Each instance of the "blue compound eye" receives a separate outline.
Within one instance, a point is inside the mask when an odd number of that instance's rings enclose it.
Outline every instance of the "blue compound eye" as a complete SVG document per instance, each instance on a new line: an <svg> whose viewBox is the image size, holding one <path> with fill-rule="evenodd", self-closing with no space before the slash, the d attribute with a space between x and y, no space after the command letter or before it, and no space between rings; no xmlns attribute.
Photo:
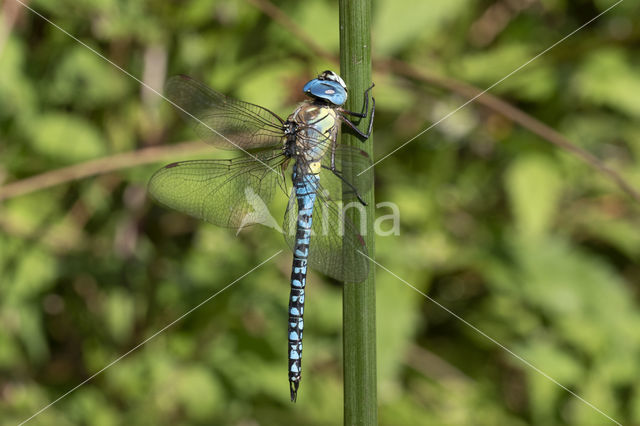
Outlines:
<svg viewBox="0 0 640 426"><path fill-rule="evenodd" d="M337 81L327 80L317 78L310 81L303 88L304 93L313 97L325 100L337 106L343 105L346 101L347 97L347 93L344 87Z"/></svg>

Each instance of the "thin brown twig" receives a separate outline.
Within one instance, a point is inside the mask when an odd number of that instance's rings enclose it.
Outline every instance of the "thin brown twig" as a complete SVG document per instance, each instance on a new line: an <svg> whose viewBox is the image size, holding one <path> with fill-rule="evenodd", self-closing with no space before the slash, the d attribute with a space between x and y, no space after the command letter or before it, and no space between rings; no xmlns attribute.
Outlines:
<svg viewBox="0 0 640 426"><path fill-rule="evenodd" d="M0 201L75 180L115 171L126 168L149 164L176 157L177 155L211 151L210 147L201 142L185 142L176 145L153 147L114 155L97 159L54 170L10 183L0 187Z"/></svg>
<svg viewBox="0 0 640 426"><path fill-rule="evenodd" d="M3 19L2 25L0 25L0 56L2 56L5 46L21 13L22 9L17 3L13 2L5 2L2 7L2 12L0 15ZM27 0L24 2L28 2Z"/></svg>
<svg viewBox="0 0 640 426"><path fill-rule="evenodd" d="M454 380L460 383L469 384L473 381L460 370L445 360L434 353L416 344L412 344L408 349L406 353L405 362L411 367L420 372L427 377L436 379L440 381L449 379Z"/></svg>
<svg viewBox="0 0 640 426"><path fill-rule="evenodd" d="M418 69L405 62L394 59L374 60L374 70L378 72L391 72L415 80L443 88L468 99L477 98L473 101L492 110L517 123L548 142L573 154L589 166L611 179L619 188L636 201L640 203L640 193L619 174L614 170L606 166L601 160L568 139L552 128L512 105L496 96L489 94L474 86L454 79L442 77ZM322 47L280 9L268 0L247 0L268 16L281 25L309 46L310 50L315 54L337 63L336 58Z"/></svg>
<svg viewBox="0 0 640 426"><path fill-rule="evenodd" d="M439 86L469 99L479 96L475 101L517 123L548 142L561 148L575 155L585 163L607 176L612 180L627 194L636 201L640 202L640 193L615 171L607 166L598 158L589 152L578 146L552 128L498 97L487 93L477 96L484 91L471 85L457 80L431 75L421 71L402 61L391 59L381 63L380 66L386 66L395 73L403 76Z"/></svg>
<svg viewBox="0 0 640 426"><path fill-rule="evenodd" d="M246 0L265 14L281 25L294 35L308 47L314 54L316 56L322 57L333 63L338 63L338 57L326 50L321 46L305 31L299 26L280 9L268 0Z"/></svg>

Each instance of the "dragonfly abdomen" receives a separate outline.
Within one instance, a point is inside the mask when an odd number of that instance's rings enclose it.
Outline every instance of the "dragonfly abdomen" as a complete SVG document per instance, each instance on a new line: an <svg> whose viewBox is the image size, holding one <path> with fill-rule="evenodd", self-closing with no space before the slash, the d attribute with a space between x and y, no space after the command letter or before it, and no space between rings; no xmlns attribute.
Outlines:
<svg viewBox="0 0 640 426"><path fill-rule="evenodd" d="M307 269L307 261L309 253L309 247L311 232L313 207L315 202L319 176L315 174L306 174L298 175L294 170L293 177L293 182L297 200L298 208L295 245L293 251L293 261L291 277L291 285L289 305L288 339L289 353L288 357L291 400L295 401L297 397L297 392L301 377L302 340L304 324L303 320Z"/></svg>

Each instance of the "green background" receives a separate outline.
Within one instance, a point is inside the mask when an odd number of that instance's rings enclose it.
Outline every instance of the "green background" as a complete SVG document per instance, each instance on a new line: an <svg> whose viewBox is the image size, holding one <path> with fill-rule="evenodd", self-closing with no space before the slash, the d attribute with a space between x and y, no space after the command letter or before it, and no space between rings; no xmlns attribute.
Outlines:
<svg viewBox="0 0 640 426"><path fill-rule="evenodd" d="M238 235L155 205L146 194L147 179L164 163L183 159L229 157L203 144L199 155L188 151L169 160L78 180L6 200L0 204L0 425L21 422L279 250L284 252L30 421L35 425L229 425L340 424L342 420L341 284L311 272L307 300L303 379L297 404L290 404L286 370L286 309L291 257L280 234L269 228L251 227ZM471 104L421 136L375 167L377 202L394 202L400 210L400 235L378 236L376 261L623 424L640 424L639 206L601 174L491 109ZM0 182L5 184L73 164L143 148L197 139L166 102L13 0L5 0L0 11ZM317 56L289 28L246 1L36 0L28 4L138 78L159 89L168 75L191 74L219 91L264 106L286 116L302 98L301 85L322 70L339 66ZM381 424L435 425L608 424L606 418L390 274L377 269L379 414ZM404 78L381 66L392 57L420 70L486 88L615 3L609 0L473 1L378 0L374 4L372 44L376 101L375 153L380 158L467 101L438 86ZM627 0L490 91L592 152L634 185L640 186L640 35L638 2ZM338 14L336 1L278 1L277 5L326 51L338 54ZM287 203L283 195L273 214L277 219ZM380 206L377 215L391 214L389 207Z"/></svg>

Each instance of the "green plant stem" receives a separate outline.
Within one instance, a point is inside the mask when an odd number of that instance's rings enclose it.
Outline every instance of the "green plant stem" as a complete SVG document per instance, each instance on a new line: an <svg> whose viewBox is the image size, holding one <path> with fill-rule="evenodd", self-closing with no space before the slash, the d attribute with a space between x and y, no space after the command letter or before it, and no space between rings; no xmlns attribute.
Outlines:
<svg viewBox="0 0 640 426"><path fill-rule="evenodd" d="M345 283L343 293L344 425L377 425L376 337L375 316L375 285L373 264L370 263L370 272L365 282L357 283ZM371 10L371 0L339 0L340 22L340 51L341 73L349 89L349 95L345 108L351 111L361 111L363 104L363 93L371 84L370 24ZM374 257L374 240L373 223L375 202L373 187L364 196L366 203L365 214L361 217L357 214L350 215L360 230L360 220L364 220L366 232L364 236L369 256ZM352 132L343 131L341 143L357 147L365 151L373 158L372 137L364 142ZM367 118L360 120L358 128L366 132ZM347 180L354 181L355 176L345 176ZM350 213L354 213L356 209L350 209Z"/></svg>

